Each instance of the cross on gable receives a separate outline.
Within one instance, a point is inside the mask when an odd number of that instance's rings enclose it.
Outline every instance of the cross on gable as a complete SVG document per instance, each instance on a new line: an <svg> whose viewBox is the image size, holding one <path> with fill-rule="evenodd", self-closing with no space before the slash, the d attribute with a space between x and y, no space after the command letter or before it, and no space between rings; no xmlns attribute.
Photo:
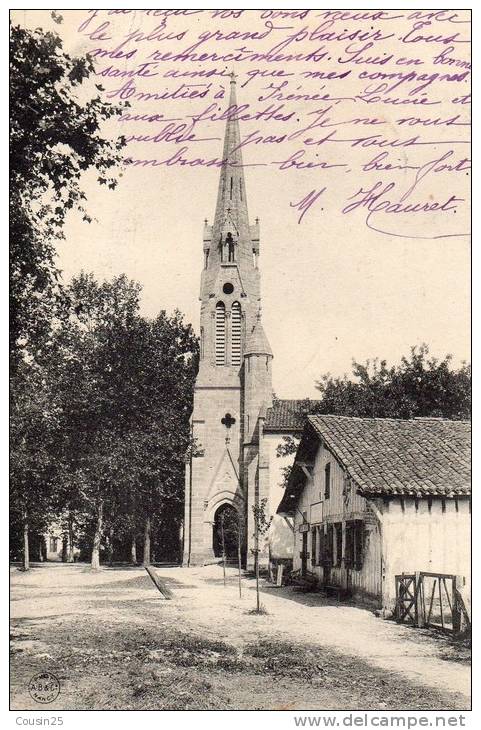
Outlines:
<svg viewBox="0 0 481 730"><path fill-rule="evenodd" d="M236 419L232 417L230 413L226 413L224 417L224 418L221 419L221 423L229 430L234 423L235 425Z"/></svg>

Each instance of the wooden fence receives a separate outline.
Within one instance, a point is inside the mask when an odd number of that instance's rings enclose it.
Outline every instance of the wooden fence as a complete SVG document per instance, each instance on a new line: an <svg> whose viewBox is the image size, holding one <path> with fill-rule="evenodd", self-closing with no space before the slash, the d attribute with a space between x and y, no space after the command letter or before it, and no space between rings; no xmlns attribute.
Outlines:
<svg viewBox="0 0 481 730"><path fill-rule="evenodd" d="M398 622L409 623L418 627L429 627L455 633L459 633L470 627L470 616L463 597L463 590L465 583L464 577L455 575L425 572L408 573L395 576L396 586L396 618Z"/></svg>

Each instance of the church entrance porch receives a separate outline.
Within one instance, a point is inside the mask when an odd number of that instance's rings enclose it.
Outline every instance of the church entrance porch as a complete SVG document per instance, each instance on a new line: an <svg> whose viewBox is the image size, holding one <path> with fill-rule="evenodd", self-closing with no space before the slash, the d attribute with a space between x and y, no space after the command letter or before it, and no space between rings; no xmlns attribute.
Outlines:
<svg viewBox="0 0 481 730"><path fill-rule="evenodd" d="M213 527L213 551L215 557L222 557L224 551L227 558L237 558L238 552L238 543L240 530L239 521L239 514L236 508L227 503L223 503L215 512Z"/></svg>

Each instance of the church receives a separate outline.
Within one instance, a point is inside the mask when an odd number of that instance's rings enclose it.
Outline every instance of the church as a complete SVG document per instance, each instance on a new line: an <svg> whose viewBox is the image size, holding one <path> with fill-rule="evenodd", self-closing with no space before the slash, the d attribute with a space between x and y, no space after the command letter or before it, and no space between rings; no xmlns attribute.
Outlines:
<svg viewBox="0 0 481 730"><path fill-rule="evenodd" d="M195 446L186 472L183 565L205 565L220 556L219 529L222 520L229 516L241 525L243 563L252 568L255 525L252 507L266 499L267 513L274 515L282 496L282 489L270 490L269 468L273 450L283 435L299 433L302 428L296 409L300 401L273 401L272 380L273 353L262 324L259 220L249 221L246 186L240 143L239 122L232 117L227 120L215 215L212 226L205 223L203 235L203 266L200 285L200 363L195 388L191 427ZM276 515L270 530L275 539L280 558L292 558L292 526L287 518ZM229 107L236 106L236 78L231 74ZM260 563L265 565L269 559L267 544L260 546ZM235 545L228 543L225 551L233 555Z"/></svg>

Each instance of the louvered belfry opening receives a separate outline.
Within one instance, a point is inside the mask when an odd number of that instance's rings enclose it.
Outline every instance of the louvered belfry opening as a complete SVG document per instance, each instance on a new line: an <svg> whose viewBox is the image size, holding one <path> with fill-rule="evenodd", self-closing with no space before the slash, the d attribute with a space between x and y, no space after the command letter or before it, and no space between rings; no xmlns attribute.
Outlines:
<svg viewBox="0 0 481 730"><path fill-rule="evenodd" d="M235 302L232 304L231 319L231 330L232 328L231 337L231 362L232 366L240 366L241 362L241 306L239 302Z"/></svg>
<svg viewBox="0 0 481 730"><path fill-rule="evenodd" d="M226 365L226 325L225 306L223 302L218 302L216 306L215 323L215 361L216 365Z"/></svg>

